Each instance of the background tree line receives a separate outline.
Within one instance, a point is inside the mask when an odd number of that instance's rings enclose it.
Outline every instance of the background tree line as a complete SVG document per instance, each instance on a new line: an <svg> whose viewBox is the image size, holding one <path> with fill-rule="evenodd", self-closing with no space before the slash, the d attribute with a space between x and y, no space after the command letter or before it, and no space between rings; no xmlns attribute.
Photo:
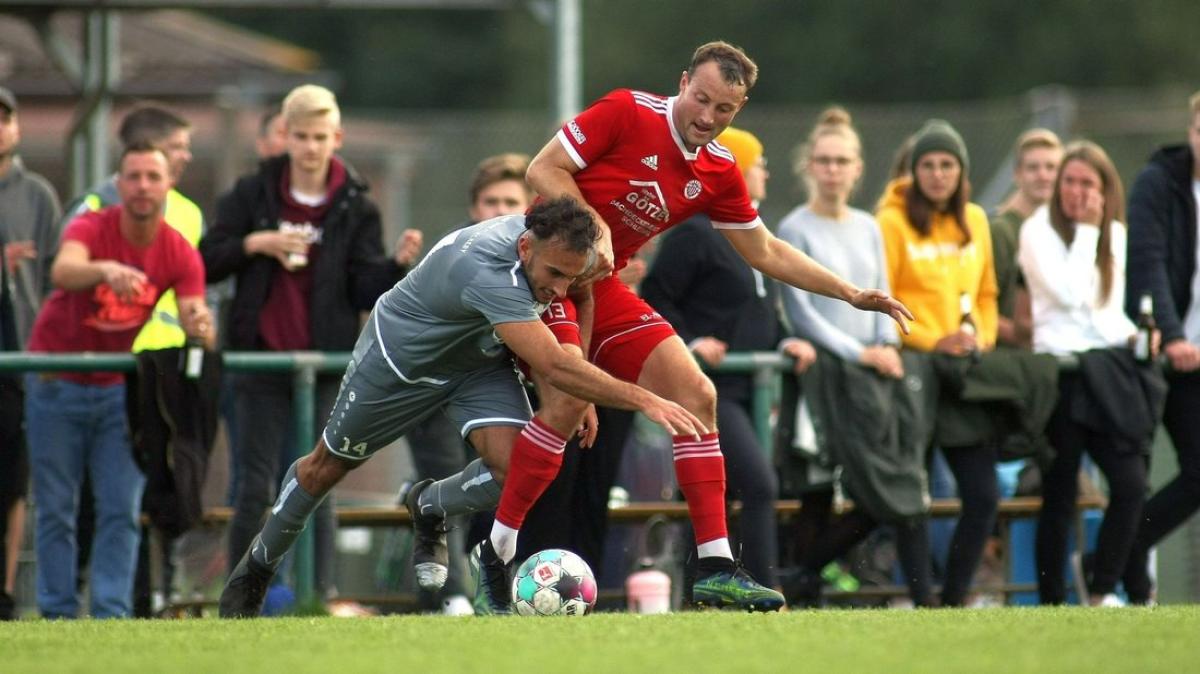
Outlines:
<svg viewBox="0 0 1200 674"><path fill-rule="evenodd" d="M583 0L584 98L589 102L615 86L632 86L655 91L669 91L693 46L716 37L742 45L762 66L763 76L753 98L765 103L945 101L1015 95L1048 81L1083 88L1168 85L1195 82L1200 71L1200 3L1193 0L991 0L971 3L954 0L845 1L757 0ZM326 67L342 77L341 97L348 105L408 109L546 109L550 101L549 62L553 45L550 32L529 3L516 0L503 9L266 11L231 10L213 13L222 18L318 51Z"/></svg>

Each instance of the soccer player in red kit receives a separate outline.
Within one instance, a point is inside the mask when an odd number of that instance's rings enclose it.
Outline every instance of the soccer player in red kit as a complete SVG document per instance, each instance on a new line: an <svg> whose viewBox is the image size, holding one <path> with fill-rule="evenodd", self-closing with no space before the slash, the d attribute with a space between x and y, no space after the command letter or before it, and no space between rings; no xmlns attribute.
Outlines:
<svg viewBox="0 0 1200 674"><path fill-rule="evenodd" d="M710 429L716 429L715 389L671 326L614 275L647 240L699 212L706 213L746 262L766 275L793 286L849 302L857 308L888 313L907 331L908 309L881 291L858 289L771 234L758 216L732 154L714 140L744 105L757 76L757 66L742 50L721 41L699 46L688 69L681 75L678 96L666 97L625 89L615 90L566 123L533 160L526 178L543 199L572 196L592 209L602 233L592 277L592 327L588 341L586 310L580 310L584 334L570 334L571 322L546 315L563 343L585 344L590 360L614 376L636 383L688 409ZM701 436L673 437L676 479L686 499L697 542L698 570L692 598L696 604L764 611L779 610L784 601L781 594L760 584L734 562L725 523L725 469L717 431ZM500 567L514 556L516 536L527 512L558 472L566 438L541 428L537 434L523 433L514 445L492 534L481 552L485 590L506 578ZM538 383L542 409L550 405L575 405L581 418L587 405Z"/></svg>

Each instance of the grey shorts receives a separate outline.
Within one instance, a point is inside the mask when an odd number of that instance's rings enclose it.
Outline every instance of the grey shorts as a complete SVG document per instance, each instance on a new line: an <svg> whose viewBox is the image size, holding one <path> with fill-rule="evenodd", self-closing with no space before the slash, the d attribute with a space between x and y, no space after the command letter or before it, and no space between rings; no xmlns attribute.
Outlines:
<svg viewBox="0 0 1200 674"><path fill-rule="evenodd" d="M338 396L322 436L332 453L347 460L362 461L407 433L432 414L445 413L464 438L475 428L490 426L524 426L532 417L532 408L511 361L501 361L476 371L453 377L443 385L419 383L411 384L400 379L384 358L376 341L364 335L356 346L355 353L344 375Z"/></svg>

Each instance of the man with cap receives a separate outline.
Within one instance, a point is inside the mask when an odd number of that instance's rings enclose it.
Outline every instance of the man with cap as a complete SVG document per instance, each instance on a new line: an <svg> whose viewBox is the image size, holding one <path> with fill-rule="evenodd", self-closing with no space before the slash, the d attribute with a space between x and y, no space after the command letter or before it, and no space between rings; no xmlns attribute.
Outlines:
<svg viewBox="0 0 1200 674"><path fill-rule="evenodd" d="M23 350L38 311L49 290L49 270L57 248L61 207L53 188L42 176L25 169L16 153L20 138L17 100L10 90L0 86L0 252L0 350ZM28 461L22 424L24 395L18 377L0 375L0 466L5 467L0 472L0 619L14 618L13 592L18 549L22 538L28 473Z"/></svg>
<svg viewBox="0 0 1200 674"><path fill-rule="evenodd" d="M794 371L801 373L817 358L813 345L801 339L784 339L776 309L778 296L776 284L742 262L735 247L714 228L709 217L700 213L678 226L665 236L662 247L641 286L642 296L669 322L693 354L707 367L719 366L729 351L761 351L778 349L795 359ZM759 444L753 420L753 376L748 374L713 375L717 393L717 419L729 482L727 498L742 501L739 532L745 567L765 586L776 587L777 537L774 504L779 489L769 455ZM730 126L716 140L731 152L746 183L747 192L755 206L766 197L767 170L761 142L753 134Z"/></svg>

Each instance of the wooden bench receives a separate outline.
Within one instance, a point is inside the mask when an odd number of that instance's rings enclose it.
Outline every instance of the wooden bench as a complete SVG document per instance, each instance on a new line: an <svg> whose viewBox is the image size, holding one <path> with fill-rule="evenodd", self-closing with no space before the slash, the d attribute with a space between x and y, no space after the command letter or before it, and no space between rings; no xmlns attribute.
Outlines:
<svg viewBox="0 0 1200 674"><path fill-rule="evenodd" d="M410 525L410 518L406 509L398 506L340 506L335 511L340 527L395 527ZM657 515L671 519L685 519L688 515L686 503L679 501L637 501L608 510L610 520L623 523L643 522ZM1041 497L1015 497L1000 500L998 515L1001 521L1036 516L1041 507ZM961 513L961 502L957 499L933 499L929 516L937 518L954 517ZM215 527L226 525L232 517L233 509L229 507L214 507L206 510L203 519L203 526ZM776 502L776 510L780 517L789 518L800 512L800 501L784 499ZM1096 496L1082 496L1077 501L1076 510L1103 509L1107 504L1106 499ZM731 514L736 515L741 511L740 503L734 502L730 507ZM847 502L848 509L853 509L853 503Z"/></svg>
<svg viewBox="0 0 1200 674"><path fill-rule="evenodd" d="M411 521L406 508L395 506L341 506L335 512L340 527L407 527ZM688 513L686 503L679 501L636 501L620 507L610 508L609 517L612 522L628 524L645 522L654 517L663 517L673 520L687 519ZM1014 497L1001 500L998 509L998 525L1004 540L1008 540L1008 526L1014 520L1036 517L1042 505L1041 497ZM877 585L863 587L855 591L825 591L825 597L832 603L860 600L874 600L907 596L907 587L900 585ZM400 610L411 610L416 608L416 597L410 594L343 596L344 600L377 605L388 605ZM1010 566L1006 565L1005 582L998 585L976 586L976 590L983 593L1000 594L1007 598L1016 593L1036 592L1036 583L1013 583L1009 572ZM961 511L961 503L957 498L933 499L929 515L934 518L957 517ZM204 511L203 526L220 527L227 525L234 513L230 507L213 507ZM1076 516L1086 510L1103 509L1108 505L1106 499L1097 495L1082 495L1076 501ZM789 519L801 512L800 500L784 499L776 502L776 510L781 519ZM192 610L213 605L212 601L178 603L170 608L176 610ZM735 516L741 512L739 501L730 504L730 513ZM621 595L619 591L605 591L605 595ZM854 508L852 502L846 502L847 510ZM605 596L608 600L621 597Z"/></svg>

